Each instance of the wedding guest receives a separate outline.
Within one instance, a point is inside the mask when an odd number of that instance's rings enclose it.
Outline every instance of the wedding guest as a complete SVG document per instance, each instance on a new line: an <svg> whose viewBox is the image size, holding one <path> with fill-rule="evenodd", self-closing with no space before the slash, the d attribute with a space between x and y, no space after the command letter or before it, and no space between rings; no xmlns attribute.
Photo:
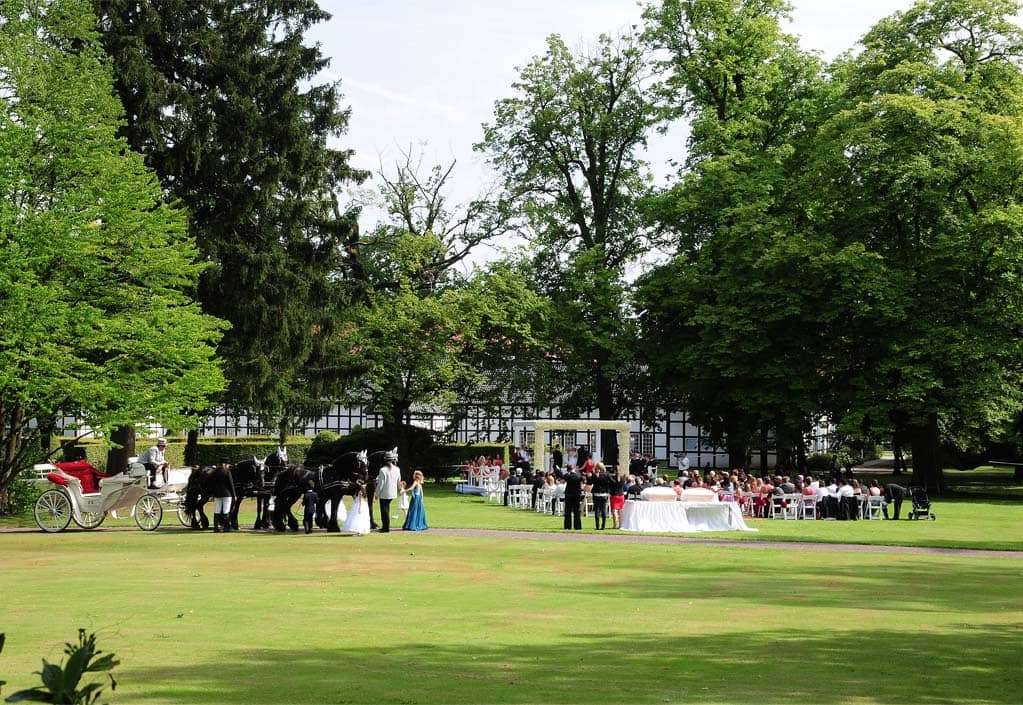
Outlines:
<svg viewBox="0 0 1023 705"><path fill-rule="evenodd" d="M423 487L424 477L421 471L417 470L413 474L413 481L411 486L405 491L411 498L403 527L405 531L422 531L428 529L423 498Z"/></svg>
<svg viewBox="0 0 1023 705"><path fill-rule="evenodd" d="M564 529L581 530L581 505L583 497L583 476L569 465L570 470L565 476L564 511Z"/></svg>
<svg viewBox="0 0 1023 705"><path fill-rule="evenodd" d="M595 526L596 530L604 530L606 526L611 483L612 481L603 463L596 463L595 472L591 475L587 489L591 492L593 500Z"/></svg>
<svg viewBox="0 0 1023 705"><path fill-rule="evenodd" d="M611 481L609 487L609 504L612 521L612 529L621 529L621 512L624 507L625 495L625 487L626 477L620 472L611 476Z"/></svg>

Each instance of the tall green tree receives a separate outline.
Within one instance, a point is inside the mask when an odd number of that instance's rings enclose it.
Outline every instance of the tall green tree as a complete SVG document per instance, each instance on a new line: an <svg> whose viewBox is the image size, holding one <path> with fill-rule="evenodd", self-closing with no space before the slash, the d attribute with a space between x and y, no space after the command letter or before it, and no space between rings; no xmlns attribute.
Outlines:
<svg viewBox="0 0 1023 705"><path fill-rule="evenodd" d="M165 189L189 208L191 229L204 259L213 265L204 273L199 293L205 310L232 322L220 348L230 383L223 401L230 407L257 414L284 435L295 419L319 414L321 401L337 387L336 371L324 353L342 300L333 274L346 265L345 247L356 232L356 214L339 207L335 193L341 184L360 181L366 174L350 167L351 152L332 145L346 130L350 111L341 107L337 83L317 83L318 74L328 63L317 46L307 46L303 35L312 25L330 18L313 0L229 0L177 0L142 4L131 0L93 0L101 22L103 43L113 60L118 90L128 112L123 134L157 172Z"/></svg>
<svg viewBox="0 0 1023 705"><path fill-rule="evenodd" d="M848 390L841 413L865 428L891 428L904 434L912 444L914 481L935 492L943 490L939 443L974 439L1006 424L1019 408L1023 281L1023 72L1023 34L1012 18L1020 12L1018 3L999 0L934 0L882 20L864 37L862 52L838 61L832 70L844 89L834 115L821 130L820 146L808 172L807 190L819 194L812 205L815 223L842 243L858 246L880 261L888 294L886 304L848 332L856 341L847 366L834 372L838 388Z"/></svg>
<svg viewBox="0 0 1023 705"><path fill-rule="evenodd" d="M640 345L625 274L650 247L639 217L636 201L649 190L649 174L640 154L658 116L644 83L647 67L642 53L633 38L613 39L603 35L591 50L573 53L556 34L548 39L546 52L522 69L512 97L496 102L493 122L484 126L484 139L477 145L502 177L508 211L521 213L532 251L531 271L537 292L551 300L548 358L537 379L554 370L558 386L553 393L565 412L597 409L601 418L612 419L634 406L631 390L639 373L635 349ZM608 453L616 444L612 433L602 444Z"/></svg>
<svg viewBox="0 0 1023 705"><path fill-rule="evenodd" d="M676 184L646 202L648 216L674 240L674 260L640 278L637 295L643 310L644 337L661 343L646 349L654 387L667 404L686 409L717 443L728 448L732 466L745 464L750 448L776 444L780 457L803 456L804 439L814 421L825 413L826 382L820 373L832 353L828 334L847 313L840 303L863 295L865 278L858 253L837 251L825 237L808 227L800 179L816 126L830 106L820 60L800 50L795 39L781 31L789 6L781 0L665 0L646 9L646 37L661 58L661 93L675 117L687 119L691 125L684 163Z"/></svg>
<svg viewBox="0 0 1023 705"><path fill-rule="evenodd" d="M221 332L221 322L202 313L192 297L201 270L194 241L187 233L185 211L165 204L157 178L117 134L124 113L113 89L113 77L98 38L96 18L86 0L3 0L0 6L0 205L0 493L22 469L41 459L38 423L63 413L74 414L92 429L107 432L113 427L155 422L182 429L194 420L181 417L181 409L203 407L225 382L213 354Z"/></svg>
<svg viewBox="0 0 1023 705"><path fill-rule="evenodd" d="M531 340L529 312L540 305L509 271L464 271L465 260L475 248L505 231L505 225L494 204L482 197L460 206L448 202L449 182L454 165L433 167L423 174L420 160L408 152L392 172L381 173L379 206L390 218L359 239L345 283L349 288L352 305L345 310L345 325L335 333L335 364L352 370L352 381L343 397L350 403L370 406L382 413L386 425L397 434L399 447L407 446L406 432L416 410L428 408L457 414L461 400L492 380L495 368L481 363L501 359L490 355L495 347L507 348L507 341L514 340L519 350Z"/></svg>

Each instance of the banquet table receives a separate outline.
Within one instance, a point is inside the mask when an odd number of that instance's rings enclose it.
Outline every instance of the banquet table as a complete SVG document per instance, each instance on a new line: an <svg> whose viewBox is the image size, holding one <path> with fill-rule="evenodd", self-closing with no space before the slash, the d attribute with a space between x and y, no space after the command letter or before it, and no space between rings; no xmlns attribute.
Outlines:
<svg viewBox="0 0 1023 705"><path fill-rule="evenodd" d="M693 533L708 531L756 531L758 529L747 527L737 502L672 502L627 500L622 513L622 531L647 532Z"/></svg>

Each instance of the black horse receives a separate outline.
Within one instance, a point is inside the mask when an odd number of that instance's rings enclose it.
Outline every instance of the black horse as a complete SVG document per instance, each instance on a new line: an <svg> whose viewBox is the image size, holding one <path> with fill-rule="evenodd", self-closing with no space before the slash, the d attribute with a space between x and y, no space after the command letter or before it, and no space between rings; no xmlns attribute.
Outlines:
<svg viewBox="0 0 1023 705"><path fill-rule="evenodd" d="M374 516L374 499L377 477L381 468L385 465L387 453L392 453L397 464L397 447L390 450L382 450L369 453L367 461L368 463L368 475L366 487L367 500L370 516L370 524L372 530L378 528Z"/></svg>
<svg viewBox="0 0 1023 705"><path fill-rule="evenodd" d="M214 470L211 466L199 468L193 468L186 485L184 504L187 515L190 519L190 527L197 530L209 528L209 519L204 511L204 506L212 497L212 492L208 486L209 475Z"/></svg>
<svg viewBox="0 0 1023 705"><path fill-rule="evenodd" d="M231 526L238 529L238 515L242 501L246 497L253 497L256 501L256 517L253 529L269 529L271 525L269 509L270 500L273 495L274 480L277 474L288 466L288 456L286 448L280 447L272 454L262 459L254 458L239 462L231 468L238 499L233 503L230 515Z"/></svg>
<svg viewBox="0 0 1023 705"><path fill-rule="evenodd" d="M276 475L274 486L274 508L272 515L274 530L283 531L287 528L297 532L299 523L291 510L293 505L308 489L311 480L318 497L317 510L317 525L330 531L340 531L337 518L338 507L345 495L355 497L367 482L367 455L363 452L348 452L335 459L331 465L312 469L299 466L290 466ZM326 516L325 507L327 501L331 502L330 517Z"/></svg>

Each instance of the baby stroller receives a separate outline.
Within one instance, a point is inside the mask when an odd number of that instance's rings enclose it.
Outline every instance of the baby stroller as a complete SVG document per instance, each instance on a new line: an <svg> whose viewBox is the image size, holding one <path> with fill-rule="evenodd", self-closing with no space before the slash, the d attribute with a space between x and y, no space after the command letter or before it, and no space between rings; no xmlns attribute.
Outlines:
<svg viewBox="0 0 1023 705"><path fill-rule="evenodd" d="M912 503L912 508L909 514L909 518L913 519L928 518L935 521L936 517L931 510L931 503L928 498L926 490L921 487L909 487Z"/></svg>

